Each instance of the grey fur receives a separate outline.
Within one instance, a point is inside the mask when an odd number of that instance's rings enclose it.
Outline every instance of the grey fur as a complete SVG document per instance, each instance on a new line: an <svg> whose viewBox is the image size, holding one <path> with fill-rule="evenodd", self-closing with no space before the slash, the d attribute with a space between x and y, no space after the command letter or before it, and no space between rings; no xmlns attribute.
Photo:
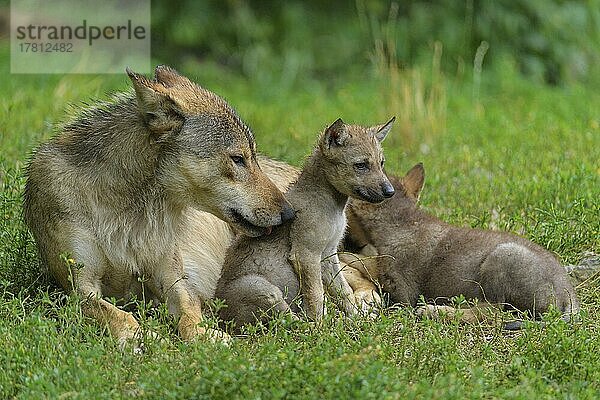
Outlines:
<svg viewBox="0 0 600 400"><path fill-rule="evenodd" d="M420 295L431 300L447 299L459 295L529 312L538 317L553 303L567 318L579 310L579 303L565 270L550 252L528 240L509 233L452 226L420 210L416 203L424 183L424 169L419 163L402 179L390 177L398 194L392 199L377 205L351 200L348 210L349 227L348 238L354 248L369 244L375 247L378 254L393 256L379 258L375 272L383 291L390 294L392 302L415 306Z"/></svg>
<svg viewBox="0 0 600 400"><path fill-rule="evenodd" d="M344 210L349 196L360 196L374 203L394 194L388 190L390 184L383 170L383 155L380 142L386 135L376 135L380 129L346 125L339 119L323 132L313 153L307 161L296 183L287 191L286 196L296 211L296 219L287 224L276 227L272 235L258 238L239 237L228 250L215 296L224 300L227 305L221 312L221 318L226 321L233 320L237 326L255 321L262 316L269 318L275 313L290 312L298 313L300 309L294 300L301 296L303 312L312 320L321 320L323 313L324 286L343 311L349 314L357 312L352 292L341 271L336 249L344 232L346 222Z"/></svg>

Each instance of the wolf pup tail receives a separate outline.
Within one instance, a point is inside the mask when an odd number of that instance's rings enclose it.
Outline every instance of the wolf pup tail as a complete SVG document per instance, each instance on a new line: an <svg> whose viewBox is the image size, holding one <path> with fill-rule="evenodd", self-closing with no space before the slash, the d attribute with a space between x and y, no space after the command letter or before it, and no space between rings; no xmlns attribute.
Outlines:
<svg viewBox="0 0 600 400"><path fill-rule="evenodd" d="M575 298L573 303L569 304L563 311L561 318L564 322L569 323L576 322L579 318L579 304ZM526 321L520 320L514 320L507 322L502 326L504 330L514 331L522 329ZM534 323L539 326L543 328L547 323L543 321L536 320L528 322Z"/></svg>

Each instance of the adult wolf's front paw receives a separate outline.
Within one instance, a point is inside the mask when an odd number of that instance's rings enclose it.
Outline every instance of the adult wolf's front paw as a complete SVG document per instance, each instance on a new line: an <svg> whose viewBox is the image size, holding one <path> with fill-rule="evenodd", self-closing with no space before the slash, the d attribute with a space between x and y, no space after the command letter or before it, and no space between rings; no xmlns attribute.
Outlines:
<svg viewBox="0 0 600 400"><path fill-rule="evenodd" d="M197 337L203 336L209 340L214 343L221 343L225 345L229 345L232 341L232 337L230 335L223 331L216 329L207 328L203 328L204 332L200 333Z"/></svg>
<svg viewBox="0 0 600 400"><path fill-rule="evenodd" d="M145 352L146 348L146 344L153 341L160 341L164 340L160 335L152 331L147 331L143 332L139 328L135 333L131 335L121 336L117 339L119 347L122 352L126 352L130 351L136 355L141 355Z"/></svg>
<svg viewBox="0 0 600 400"><path fill-rule="evenodd" d="M227 345L231 342L232 338L226 332L215 329L208 328L201 326L197 324L186 324L182 325L180 322L179 328L179 332L182 340L188 342L200 339L206 339L214 343L222 343Z"/></svg>
<svg viewBox="0 0 600 400"><path fill-rule="evenodd" d="M421 318L442 319L449 319L453 318L457 310L453 307L442 305L438 305L426 304L426 305L418 307L416 311L417 316Z"/></svg>

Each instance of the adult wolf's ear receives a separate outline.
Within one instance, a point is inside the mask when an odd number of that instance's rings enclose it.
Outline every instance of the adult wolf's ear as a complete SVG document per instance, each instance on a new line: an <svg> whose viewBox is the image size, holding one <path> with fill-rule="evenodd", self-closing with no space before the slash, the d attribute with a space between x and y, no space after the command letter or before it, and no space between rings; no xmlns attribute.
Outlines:
<svg viewBox="0 0 600 400"><path fill-rule="evenodd" d="M424 168L422 163L418 163L410 169L406 175L402 179L402 184L404 188L406 195L414 199L416 202L419 198L424 185L425 173Z"/></svg>
<svg viewBox="0 0 600 400"><path fill-rule="evenodd" d="M370 128L371 133L373 134L380 143L385 139L387 135L390 131L395 120L395 117L392 117L389 121L382 125L377 126Z"/></svg>
<svg viewBox="0 0 600 400"><path fill-rule="evenodd" d="M177 106L169 91L166 83L172 82L174 78L173 73L178 74L169 68L169 71L160 71L157 75L161 75L162 80L151 80L144 76L136 73L127 68L126 71L133 85L136 95L138 104L138 108L143 117L145 122L150 130L156 134L164 133L179 129L183 123L183 114Z"/></svg>
<svg viewBox="0 0 600 400"><path fill-rule="evenodd" d="M331 148L334 145L343 146L349 135L347 131L344 123L340 117L335 122L328 127L325 131L321 141L321 146L325 145L327 149Z"/></svg>

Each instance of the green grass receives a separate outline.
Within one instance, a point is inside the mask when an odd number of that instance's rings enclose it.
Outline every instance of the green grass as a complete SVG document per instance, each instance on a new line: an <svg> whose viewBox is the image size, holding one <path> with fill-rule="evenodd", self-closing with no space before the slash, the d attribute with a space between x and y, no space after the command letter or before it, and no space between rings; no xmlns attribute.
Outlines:
<svg viewBox="0 0 600 400"><path fill-rule="evenodd" d="M0 45L0 135L0 398L254 398L533 398L597 398L600 394L600 293L597 279L577 288L584 307L581 320L570 326L551 318L545 329L532 325L517 333L506 333L497 328L417 320L409 310L387 311L376 320L363 319L345 320L331 314L320 327L304 322L278 321L225 347L204 342L182 344L164 310L140 313L143 325L159 332L168 340L148 343L144 356L122 353L104 329L82 316L77 300L67 298L43 276L39 276L35 247L20 218L24 168L30 149L53 134L53 125L65 118L66 107L128 87L126 76L9 76L7 43ZM485 73L476 99L470 79L440 78L434 84L445 94L438 99L435 125L418 119L431 117L414 114L409 124L393 131L385 143L388 171L399 174L423 160L427 177L421 205L445 220L462 225L499 228L519 233L557 253L563 263L577 263L584 251L600 252L600 93L597 87L574 86L551 88L524 81L508 67ZM399 89L374 76L349 77L334 86L313 81L283 92L274 87L263 87L209 65L186 65L180 67L202 84L227 98L255 130L259 151L298 165L309 151L319 130L338 117L354 123L383 123L391 114L406 115L402 101L390 102ZM421 81L405 84L412 90L422 88L424 99L432 84ZM444 127L436 132L418 131L423 126ZM401 75L400 80L416 76L414 72Z"/></svg>

